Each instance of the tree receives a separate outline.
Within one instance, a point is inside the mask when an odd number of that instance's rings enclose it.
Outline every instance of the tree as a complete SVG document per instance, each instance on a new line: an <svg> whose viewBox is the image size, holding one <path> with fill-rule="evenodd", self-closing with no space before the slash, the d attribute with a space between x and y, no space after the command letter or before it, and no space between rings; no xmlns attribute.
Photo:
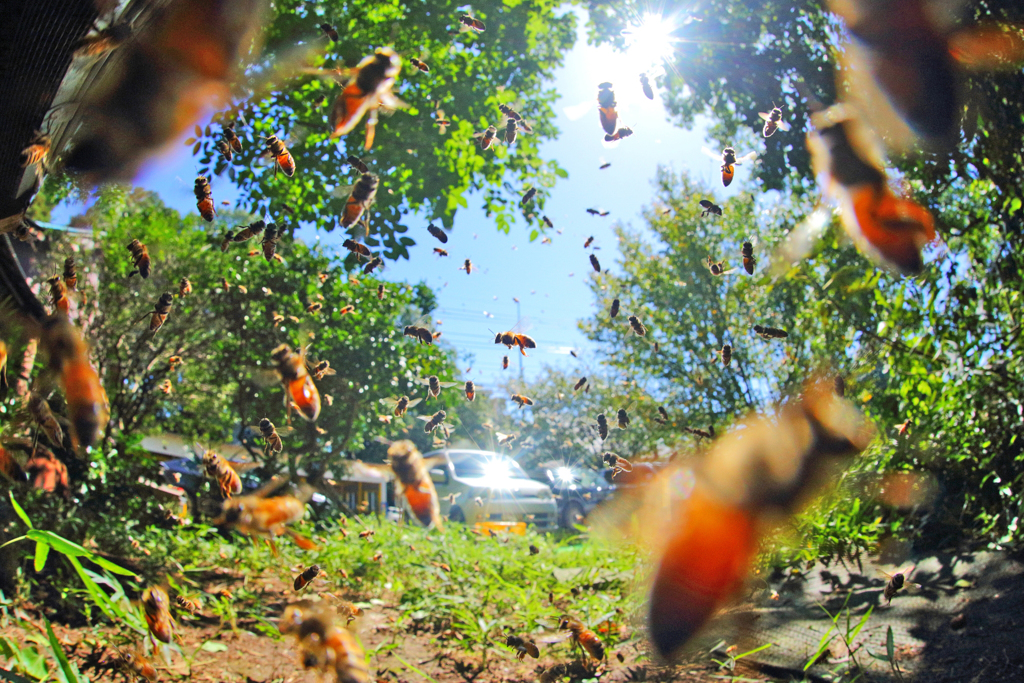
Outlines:
<svg viewBox="0 0 1024 683"><path fill-rule="evenodd" d="M277 2L267 31L264 58L253 71L257 78L270 71L276 57L287 63L296 43L321 49L312 61L313 69L349 69L379 46L392 45L406 57L417 57L429 64L430 73L421 73L406 64L394 92L410 106L380 120L373 149L364 153L362 125L338 143L331 141L327 115L342 86L306 71L238 103L204 131L196 147L205 174L225 172L246 194L248 211L295 226L302 223L333 231L343 211L353 177L345 161L347 154L362 156L381 181L370 216L369 246L382 246L387 258L408 257L408 247L415 243L406 216L422 213L451 229L457 208L467 206L466 192L484 190L484 205L501 230L508 231L519 204L519 196L531 185L540 189L533 211L539 216L546 188L567 174L553 161L543 161L536 156L541 141L558 134L552 123L554 92L542 87L574 40L573 13L555 16L559 5L551 0L512 3L489 0L474 4L474 14L488 24L485 33L450 34L458 25L459 5L422 2L318 3L316 7L298 0ZM514 145L496 144L486 152L477 146L474 134L500 122L499 104L512 104L532 125L532 134L521 133ZM261 163L265 137L273 133L285 140L298 168L293 179L275 171L273 162ZM245 149L229 164L216 151L220 125L237 118ZM322 22L335 24L342 38L336 45L320 34L317 26ZM453 124L446 134L440 136L432 115L439 107ZM527 217L541 229L540 219ZM282 214L287 205L291 218Z"/></svg>

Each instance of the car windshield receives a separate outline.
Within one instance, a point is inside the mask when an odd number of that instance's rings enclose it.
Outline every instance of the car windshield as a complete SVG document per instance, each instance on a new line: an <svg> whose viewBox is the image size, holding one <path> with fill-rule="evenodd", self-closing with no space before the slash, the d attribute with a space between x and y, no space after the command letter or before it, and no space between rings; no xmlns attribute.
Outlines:
<svg viewBox="0 0 1024 683"><path fill-rule="evenodd" d="M508 458L495 457L491 458L481 456L467 458L454 462L455 476L462 478L486 478L503 479L516 478L527 479L528 477L519 464Z"/></svg>
<svg viewBox="0 0 1024 683"><path fill-rule="evenodd" d="M602 486L606 483L599 478L598 474L590 469L582 467L568 467L562 466L553 468L547 470L549 479L557 485L562 486L573 485L585 487L591 487Z"/></svg>

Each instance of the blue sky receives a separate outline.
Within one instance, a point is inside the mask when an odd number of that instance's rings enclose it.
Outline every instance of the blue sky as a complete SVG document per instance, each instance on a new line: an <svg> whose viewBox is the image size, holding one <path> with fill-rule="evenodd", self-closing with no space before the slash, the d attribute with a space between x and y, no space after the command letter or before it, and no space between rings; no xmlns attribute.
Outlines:
<svg viewBox="0 0 1024 683"><path fill-rule="evenodd" d="M718 182L720 164L701 153L705 126L690 131L671 125L657 92L653 102L643 96L638 75L659 59L648 40L624 53L587 44L581 19L576 43L557 72L552 86L561 94L555 105L560 136L540 146L542 158L555 158L570 175L557 183L544 210L561 234L549 230L550 244L528 241L529 230L521 222L507 234L500 233L479 207L479 198L468 197L469 208L460 210L447 246L450 258L437 258L431 251L438 244L425 233L407 261L389 262L384 276L390 280L424 281L438 292L439 307L434 316L445 339L460 352L460 369L481 386L489 387L518 375L519 359L493 341L493 332L509 329L520 320L513 297L520 299L523 330L539 344L522 363L526 378L535 377L545 364L568 369L584 363L593 367L593 347L577 329L577 321L592 314L594 305L587 283L593 272L583 242L594 235L602 268L614 268L619 255L612 227L616 222L642 227L641 208L652 199L652 182L659 164L685 170L712 186ZM158 192L166 203L185 214L197 211L192 190L196 166L184 144L146 166L136 184ZM630 126L636 134L610 149L605 146L595 106L574 121L565 112L596 101L597 85L605 80L614 83L621 124ZM216 181L218 201L236 201L239 195L224 177ZM307 241L321 239L335 245L345 236L307 230L296 236ZM480 269L469 275L457 269L468 256ZM600 207L611 212L604 218L586 214L587 207ZM749 174L749 166L738 168L737 185ZM513 364L503 372L500 359L508 353ZM580 361L569 355L569 349L577 349ZM612 165L600 171L603 160Z"/></svg>

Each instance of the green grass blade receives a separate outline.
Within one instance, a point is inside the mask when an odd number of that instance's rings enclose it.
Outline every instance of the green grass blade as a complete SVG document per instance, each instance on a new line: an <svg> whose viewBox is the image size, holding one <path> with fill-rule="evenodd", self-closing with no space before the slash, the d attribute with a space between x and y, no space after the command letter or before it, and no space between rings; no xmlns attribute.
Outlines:
<svg viewBox="0 0 1024 683"><path fill-rule="evenodd" d="M66 539L50 531L33 529L28 532L27 537L38 542L43 542L49 544L56 550L67 556L79 557L92 555L89 551L82 546Z"/></svg>
<svg viewBox="0 0 1024 683"><path fill-rule="evenodd" d="M85 585L88 592L97 606L113 621L117 621L125 616L122 611L112 603L103 591L87 573L75 556L67 556L68 561L73 565L82 581Z"/></svg>
<svg viewBox="0 0 1024 683"><path fill-rule="evenodd" d="M45 617L41 617L46 627L48 637L51 648L65 676L67 683L81 683L76 671L72 667L55 635L49 622Z"/></svg>
<svg viewBox="0 0 1024 683"><path fill-rule="evenodd" d="M737 661L743 658L756 653L767 649L771 647L773 643L767 643L763 645L754 649L738 655L732 658Z"/></svg>
<svg viewBox="0 0 1024 683"><path fill-rule="evenodd" d="M11 490L9 492L9 496L13 507L16 513L29 529L34 528L27 514L16 501Z"/></svg>
<svg viewBox="0 0 1024 683"><path fill-rule="evenodd" d="M414 665L408 662L396 653L392 652L391 655L397 659L408 669L419 675L432 683L437 683L437 681L431 676Z"/></svg>
<svg viewBox="0 0 1024 683"><path fill-rule="evenodd" d="M894 636L893 631L891 625L887 627L886 644L886 650L888 658L891 663L895 661L894 653Z"/></svg>
<svg viewBox="0 0 1024 683"><path fill-rule="evenodd" d="M49 545L41 541L37 541L35 551L34 564L34 568L37 573L42 571L45 565L48 555L50 549Z"/></svg>
<svg viewBox="0 0 1024 683"><path fill-rule="evenodd" d="M125 576L134 577L138 577L135 573L116 564L100 556L92 554L87 558L91 561L113 573Z"/></svg>
<svg viewBox="0 0 1024 683"><path fill-rule="evenodd" d="M872 605L862 617L857 625L853 629L848 638L848 642L852 643L859 633L867 623L873 611L873 607Z"/></svg>

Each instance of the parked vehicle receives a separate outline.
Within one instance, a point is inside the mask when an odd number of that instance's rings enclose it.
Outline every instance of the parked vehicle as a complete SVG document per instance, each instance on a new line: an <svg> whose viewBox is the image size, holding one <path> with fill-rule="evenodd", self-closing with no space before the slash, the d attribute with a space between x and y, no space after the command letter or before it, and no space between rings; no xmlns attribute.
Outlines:
<svg viewBox="0 0 1024 683"><path fill-rule="evenodd" d="M478 522L524 522L540 529L554 529L558 524L558 507L550 486L530 478L513 459L493 452L472 450L445 450L426 453L425 458L435 458L440 461L430 469L430 473L440 500L441 512L453 521L474 524Z"/></svg>
<svg viewBox="0 0 1024 683"><path fill-rule="evenodd" d="M530 474L536 479L548 484L555 495L558 507L558 525L563 528L572 528L577 524L582 523L592 510L613 492L616 486L605 481L598 472L582 467L570 467L560 463L544 463L530 470Z"/></svg>

